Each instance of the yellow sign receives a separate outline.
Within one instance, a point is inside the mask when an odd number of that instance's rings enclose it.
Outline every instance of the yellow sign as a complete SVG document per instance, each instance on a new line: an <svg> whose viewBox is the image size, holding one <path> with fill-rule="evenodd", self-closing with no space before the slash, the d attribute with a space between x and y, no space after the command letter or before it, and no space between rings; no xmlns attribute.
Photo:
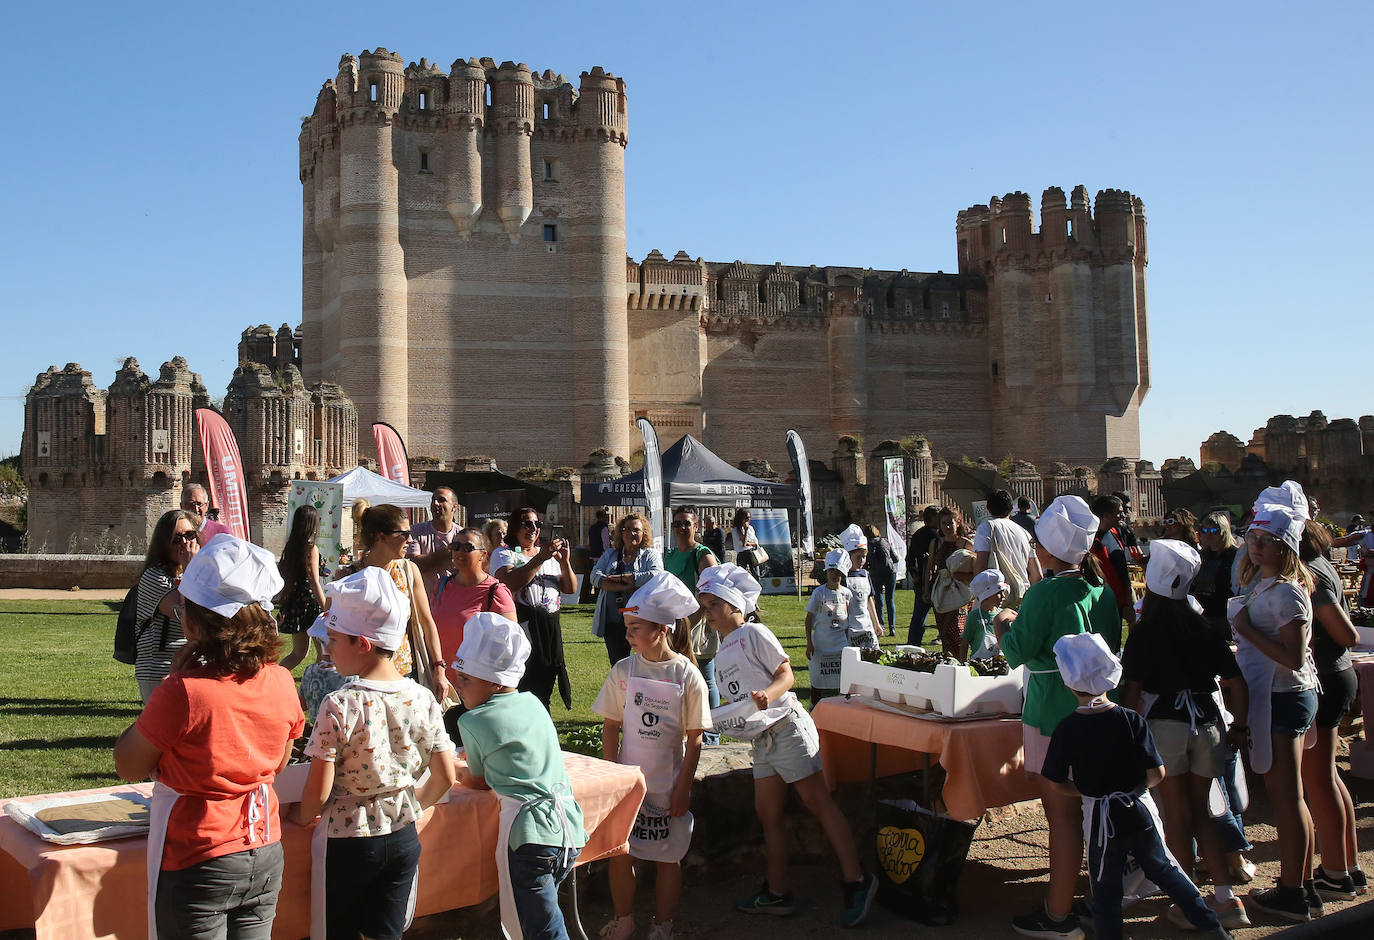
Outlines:
<svg viewBox="0 0 1374 940"><path fill-rule="evenodd" d="M880 863L884 871L895 884L905 883L916 870L924 856L924 839L922 833L915 829L891 827L884 827L879 830L877 837L877 850Z"/></svg>

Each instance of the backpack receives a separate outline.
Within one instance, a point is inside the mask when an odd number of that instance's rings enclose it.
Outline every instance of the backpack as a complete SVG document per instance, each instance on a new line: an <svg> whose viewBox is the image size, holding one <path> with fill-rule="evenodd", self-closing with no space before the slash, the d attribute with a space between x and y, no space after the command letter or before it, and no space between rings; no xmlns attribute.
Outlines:
<svg viewBox="0 0 1374 940"><path fill-rule="evenodd" d="M127 593L121 605L117 619L114 640L113 659L123 664L135 664L137 658L136 647L138 635L151 623L152 616L141 622L137 618L138 598L138 584L135 584Z"/></svg>

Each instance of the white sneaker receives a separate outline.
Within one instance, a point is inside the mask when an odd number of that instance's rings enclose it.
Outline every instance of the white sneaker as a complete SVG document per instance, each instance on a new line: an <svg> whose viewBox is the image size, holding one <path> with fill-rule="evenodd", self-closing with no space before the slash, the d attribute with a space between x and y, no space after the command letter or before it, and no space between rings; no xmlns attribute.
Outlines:
<svg viewBox="0 0 1374 940"><path fill-rule="evenodd" d="M633 913L609 921L602 927L599 933L600 940L629 940L634 936L635 926Z"/></svg>
<svg viewBox="0 0 1374 940"><path fill-rule="evenodd" d="M656 922L652 925L648 936L648 940L674 940L673 925L672 921Z"/></svg>

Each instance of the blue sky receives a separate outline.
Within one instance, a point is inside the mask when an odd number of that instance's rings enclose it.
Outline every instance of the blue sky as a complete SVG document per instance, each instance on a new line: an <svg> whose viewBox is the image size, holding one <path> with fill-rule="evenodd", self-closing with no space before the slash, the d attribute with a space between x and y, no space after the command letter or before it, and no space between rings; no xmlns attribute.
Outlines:
<svg viewBox="0 0 1374 940"><path fill-rule="evenodd" d="M300 321L300 201L296 142L300 120L342 54L385 45L409 60L491 56L570 76L598 64L627 79L630 107L627 189L629 253L640 259L653 248L716 260L955 270L954 213L1015 189L1037 195L1047 186L1130 189L1144 200L1149 221L1149 303L1153 388L1141 412L1143 457L1197 456L1198 443L1218 428L1246 437L1272 414L1323 410L1330 419L1374 411L1374 395L1359 374L1373 338L1368 295L1356 291L1369 272L1366 191L1371 145L1371 8L1362 4L925 4L901 3L285 4L29 4L8 12L7 143L0 151L5 191L0 242L5 340L0 346L0 456L19 450L23 397L38 371L77 360L107 387L122 356L135 355L148 373L179 352L222 396L244 326Z"/></svg>

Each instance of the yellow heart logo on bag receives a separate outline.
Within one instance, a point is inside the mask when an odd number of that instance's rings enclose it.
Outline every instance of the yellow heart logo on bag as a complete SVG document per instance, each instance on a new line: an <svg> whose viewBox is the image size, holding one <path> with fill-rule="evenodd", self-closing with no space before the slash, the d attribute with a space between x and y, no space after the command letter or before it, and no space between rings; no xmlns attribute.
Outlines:
<svg viewBox="0 0 1374 940"><path fill-rule="evenodd" d="M882 827L877 834L877 852L880 864L883 870L894 883L902 884L909 879L919 865L924 856L925 847L923 834L917 829L890 827Z"/></svg>

